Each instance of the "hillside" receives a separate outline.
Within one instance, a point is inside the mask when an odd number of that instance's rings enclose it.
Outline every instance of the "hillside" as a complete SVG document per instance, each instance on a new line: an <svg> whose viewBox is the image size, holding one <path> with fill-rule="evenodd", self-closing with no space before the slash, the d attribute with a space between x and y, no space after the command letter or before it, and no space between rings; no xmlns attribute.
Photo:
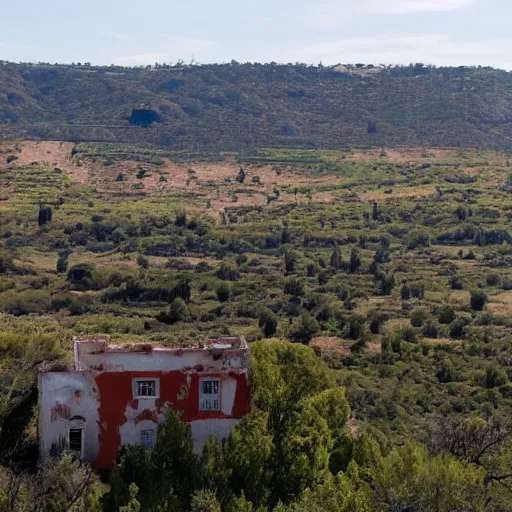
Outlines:
<svg viewBox="0 0 512 512"><path fill-rule="evenodd" d="M351 146L457 146L507 149L512 147L512 73L488 68L431 68L418 65L399 68L382 68L310 67L298 65L267 65L237 64L194 66L165 66L149 69L110 67L32 65L0 62L0 138L139 143L159 145L174 149L211 149L234 150L266 146L310 148L314 147L335 148Z"/></svg>

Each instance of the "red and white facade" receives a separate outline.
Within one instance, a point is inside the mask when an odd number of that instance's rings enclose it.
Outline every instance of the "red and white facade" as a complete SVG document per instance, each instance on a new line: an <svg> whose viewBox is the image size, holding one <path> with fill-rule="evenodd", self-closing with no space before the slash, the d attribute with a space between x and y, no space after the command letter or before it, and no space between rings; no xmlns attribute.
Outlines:
<svg viewBox="0 0 512 512"><path fill-rule="evenodd" d="M120 445L141 443L148 447L154 446L158 432L158 424L164 420L169 409L180 411L182 420L191 424L195 449L199 450L210 435L220 439L228 436L233 426L250 411L249 374L249 348L244 339L234 338L216 339L194 347L172 348L150 344L126 345L110 345L108 337L74 338L75 370L39 372L39 428L41 457L50 452L52 445L65 445L81 454L82 458L101 470L112 469Z"/></svg>

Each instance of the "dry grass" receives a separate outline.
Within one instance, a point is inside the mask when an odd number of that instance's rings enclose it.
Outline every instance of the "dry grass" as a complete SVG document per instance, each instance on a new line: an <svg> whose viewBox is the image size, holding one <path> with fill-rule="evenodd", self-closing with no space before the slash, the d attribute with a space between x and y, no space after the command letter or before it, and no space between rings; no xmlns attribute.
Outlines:
<svg viewBox="0 0 512 512"><path fill-rule="evenodd" d="M422 343L430 345L446 345L454 343L453 341L447 338L423 338L421 341Z"/></svg>
<svg viewBox="0 0 512 512"><path fill-rule="evenodd" d="M392 193L386 193L382 190L375 191L359 194L359 199L363 201L379 201L394 198L413 198L434 196L438 193L434 187L405 187L403 188L393 188Z"/></svg>
<svg viewBox="0 0 512 512"><path fill-rule="evenodd" d="M314 349L322 353L328 353L332 354L345 356L351 354L349 347L345 345L346 342L340 338L336 337L316 337L309 342L309 346Z"/></svg>

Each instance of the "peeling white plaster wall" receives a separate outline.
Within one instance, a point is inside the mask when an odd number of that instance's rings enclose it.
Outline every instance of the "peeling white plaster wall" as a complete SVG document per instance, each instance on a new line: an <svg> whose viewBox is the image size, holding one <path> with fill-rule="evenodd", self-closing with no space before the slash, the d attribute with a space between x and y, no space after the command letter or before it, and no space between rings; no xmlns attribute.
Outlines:
<svg viewBox="0 0 512 512"><path fill-rule="evenodd" d="M99 448L98 436L99 432L98 419L98 395L93 376L88 372L55 372L39 374L39 425L40 451L42 458L49 452L53 443L58 445L62 439L68 439L68 429L78 426L76 421L69 421L75 416L81 416L85 418L84 430L83 434L84 460L93 463ZM69 408L68 419L55 414L55 409L60 407L62 411ZM55 415L52 419L52 410Z"/></svg>

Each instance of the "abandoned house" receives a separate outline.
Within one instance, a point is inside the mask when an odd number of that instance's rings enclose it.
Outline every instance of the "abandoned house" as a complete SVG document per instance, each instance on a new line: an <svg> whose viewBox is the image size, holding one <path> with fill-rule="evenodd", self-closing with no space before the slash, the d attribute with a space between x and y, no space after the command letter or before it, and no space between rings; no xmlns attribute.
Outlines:
<svg viewBox="0 0 512 512"><path fill-rule="evenodd" d="M41 456L48 454L53 446L65 445L101 471L113 468L120 445L140 443L150 448L155 445L159 425L164 419L169 408L182 412L182 421L190 423L195 447L198 451L210 435L220 439L228 436L232 428L250 409L249 384L248 380L249 348L244 338L221 338L191 347L173 348L151 344L111 345L107 336L74 338L74 369L70 371L39 371L39 431Z"/></svg>

